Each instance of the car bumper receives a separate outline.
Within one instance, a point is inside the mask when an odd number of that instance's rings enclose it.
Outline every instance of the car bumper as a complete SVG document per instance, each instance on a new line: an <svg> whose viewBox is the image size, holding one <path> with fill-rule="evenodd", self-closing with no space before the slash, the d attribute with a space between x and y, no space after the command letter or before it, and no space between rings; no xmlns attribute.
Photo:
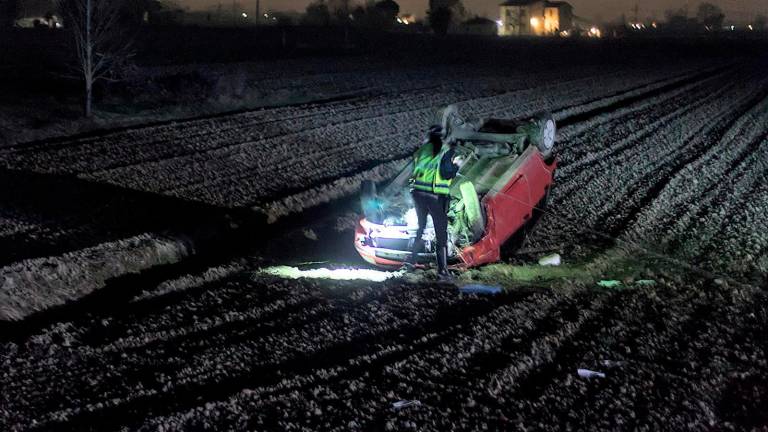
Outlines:
<svg viewBox="0 0 768 432"><path fill-rule="evenodd" d="M366 261L377 266L388 267L399 267L411 257L411 251L409 248L404 249L394 249L390 248L373 246L371 241L370 230L365 227L366 223L364 218L358 221L355 232L355 247L360 256ZM435 254L430 252L419 253L417 257L417 262L421 262L434 260ZM396 243L396 239L385 239L392 243ZM409 241L403 241L404 244L413 244Z"/></svg>

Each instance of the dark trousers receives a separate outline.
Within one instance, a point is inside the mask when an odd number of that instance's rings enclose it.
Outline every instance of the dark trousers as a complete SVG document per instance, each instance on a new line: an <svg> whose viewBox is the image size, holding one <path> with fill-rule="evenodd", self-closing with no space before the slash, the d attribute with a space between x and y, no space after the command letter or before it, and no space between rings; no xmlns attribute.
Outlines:
<svg viewBox="0 0 768 432"><path fill-rule="evenodd" d="M427 214L431 215L435 231L437 246L439 248L447 246L447 226L448 222L447 217L449 202L449 195L440 195L422 191L414 190L412 195L418 220L418 230L416 235L415 242L420 245L422 236L427 223Z"/></svg>

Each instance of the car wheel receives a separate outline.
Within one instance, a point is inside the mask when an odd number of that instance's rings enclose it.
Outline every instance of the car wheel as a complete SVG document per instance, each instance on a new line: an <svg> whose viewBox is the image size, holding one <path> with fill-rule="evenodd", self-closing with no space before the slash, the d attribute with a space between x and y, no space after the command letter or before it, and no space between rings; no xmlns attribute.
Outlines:
<svg viewBox="0 0 768 432"><path fill-rule="evenodd" d="M541 153L544 159L548 159L553 153L556 136L556 123L553 116L549 113L537 114L535 121L537 126L537 132L534 138L534 143Z"/></svg>

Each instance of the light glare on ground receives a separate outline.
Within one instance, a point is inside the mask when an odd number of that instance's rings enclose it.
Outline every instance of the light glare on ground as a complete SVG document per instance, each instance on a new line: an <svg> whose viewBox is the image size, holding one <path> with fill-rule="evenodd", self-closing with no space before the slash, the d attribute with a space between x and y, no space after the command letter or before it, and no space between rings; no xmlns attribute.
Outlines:
<svg viewBox="0 0 768 432"><path fill-rule="evenodd" d="M355 269L351 268L337 269L320 268L303 270L296 267L288 266L273 266L261 270L260 272L284 278L292 279L305 278L339 280L365 280L377 282L381 282L391 278L401 276L401 272L391 272L369 269Z"/></svg>

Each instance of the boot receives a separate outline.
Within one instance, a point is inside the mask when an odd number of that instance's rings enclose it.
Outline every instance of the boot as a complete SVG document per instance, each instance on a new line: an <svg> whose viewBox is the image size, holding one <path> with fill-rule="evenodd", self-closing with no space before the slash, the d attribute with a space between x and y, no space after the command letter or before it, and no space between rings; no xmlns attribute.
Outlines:
<svg viewBox="0 0 768 432"><path fill-rule="evenodd" d="M403 263L403 267L408 270L412 270L415 269L418 263L418 254L423 247L423 240L419 239L415 239L413 243L412 248L411 254L407 260Z"/></svg>
<svg viewBox="0 0 768 432"><path fill-rule="evenodd" d="M448 270L447 260L448 256L448 246L437 247L437 269L438 279L445 281L449 281L453 280L453 277Z"/></svg>

